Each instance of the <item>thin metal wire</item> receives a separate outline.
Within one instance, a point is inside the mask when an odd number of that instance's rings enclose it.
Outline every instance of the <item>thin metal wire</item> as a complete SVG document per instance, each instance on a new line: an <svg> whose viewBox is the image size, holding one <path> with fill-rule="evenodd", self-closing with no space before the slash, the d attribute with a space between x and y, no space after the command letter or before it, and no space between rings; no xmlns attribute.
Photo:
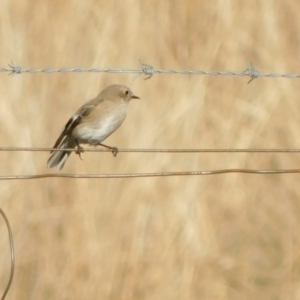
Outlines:
<svg viewBox="0 0 300 300"><path fill-rule="evenodd" d="M300 173L300 169L289 169L267 170L239 169L220 169L222 170L200 171L195 171L173 172L168 172L146 173L138 173L116 174L69 174L51 173L47 173L35 175L4 175L0 176L0 180L25 180L32 179L55 178L85 179L105 179L128 178L158 177L184 176L216 175L220 174L233 173L240 173L253 174L264 175L268 174L272 175L279 174L285 174Z"/></svg>
<svg viewBox="0 0 300 300"><path fill-rule="evenodd" d="M9 238L10 245L11 261L11 268L9 280L3 295L0 300L4 300L9 290L13 280L15 263L15 256L14 251L13 238L12 231L10 226L9 221L6 215L2 209L0 207L0 213L4 219L7 227Z"/></svg>
<svg viewBox="0 0 300 300"><path fill-rule="evenodd" d="M262 77L275 78L300 78L300 74L282 73L273 73L275 72L262 73L257 70L253 67L252 63L248 62L247 65L247 69L242 72L234 71L203 70L186 70L164 69L156 69L152 66L144 63L140 61L141 67L137 69L135 68L130 69L128 68L46 68L42 69L36 68L23 68L13 63L9 64L7 68L0 68L0 72L6 72L13 76L18 74L29 73L62 73L77 72L81 73L86 72L111 73L123 73L143 74L146 76L145 80L150 79L153 75L160 74L164 74L171 75L169 74L192 75L201 75L224 76L243 76L250 77L249 83L256 78Z"/></svg>
<svg viewBox="0 0 300 300"><path fill-rule="evenodd" d="M131 153L300 153L300 149L294 148L296 149L285 149L287 148L279 149L265 149L261 148L255 149L199 149L148 149L126 148L118 148L118 152ZM58 151L62 150L58 148L30 147L0 147L0 152L41 152ZM106 148L102 148L83 148L83 152L111 152L111 150ZM74 151L74 148L67 148L63 151Z"/></svg>

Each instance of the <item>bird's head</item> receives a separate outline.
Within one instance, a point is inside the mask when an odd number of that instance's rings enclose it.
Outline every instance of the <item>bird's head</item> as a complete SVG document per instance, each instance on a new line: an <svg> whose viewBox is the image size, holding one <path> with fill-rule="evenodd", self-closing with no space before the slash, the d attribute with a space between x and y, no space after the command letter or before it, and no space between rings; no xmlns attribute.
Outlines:
<svg viewBox="0 0 300 300"><path fill-rule="evenodd" d="M114 100L115 99L120 99L120 98L127 102L128 102L132 99L140 99L139 97L134 95L130 88L127 87L122 85L111 85L102 91L101 95L105 98Z"/></svg>

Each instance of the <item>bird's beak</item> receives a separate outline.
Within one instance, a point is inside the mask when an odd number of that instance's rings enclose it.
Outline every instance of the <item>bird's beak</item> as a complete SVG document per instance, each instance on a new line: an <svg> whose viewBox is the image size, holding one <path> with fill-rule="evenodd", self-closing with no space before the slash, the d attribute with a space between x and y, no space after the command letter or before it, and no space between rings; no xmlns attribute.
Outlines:
<svg viewBox="0 0 300 300"><path fill-rule="evenodd" d="M134 95L130 98L135 99L141 99L137 96Z"/></svg>

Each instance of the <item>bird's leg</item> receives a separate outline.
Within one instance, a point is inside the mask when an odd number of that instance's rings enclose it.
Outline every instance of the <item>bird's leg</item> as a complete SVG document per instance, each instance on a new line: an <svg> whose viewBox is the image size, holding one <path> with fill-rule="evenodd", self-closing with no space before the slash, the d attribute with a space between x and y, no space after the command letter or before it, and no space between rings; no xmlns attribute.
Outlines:
<svg viewBox="0 0 300 300"><path fill-rule="evenodd" d="M76 148L74 152L78 155L79 155L80 159L83 160L81 156L81 152L82 154L84 152L84 148L80 146L79 142L78 142L76 138L77 150Z"/></svg>
<svg viewBox="0 0 300 300"><path fill-rule="evenodd" d="M106 148L110 149L114 157L116 157L118 153L118 148L116 147L107 146L107 145L100 143L97 144L100 145Z"/></svg>

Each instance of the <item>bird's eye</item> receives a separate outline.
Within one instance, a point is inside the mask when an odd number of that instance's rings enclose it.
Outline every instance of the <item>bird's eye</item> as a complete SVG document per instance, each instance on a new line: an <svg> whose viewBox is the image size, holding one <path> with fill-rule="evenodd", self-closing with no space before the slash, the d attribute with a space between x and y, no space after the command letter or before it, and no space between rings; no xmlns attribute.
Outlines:
<svg viewBox="0 0 300 300"><path fill-rule="evenodd" d="M128 90L125 92L126 96L130 93L129 92Z"/></svg>

